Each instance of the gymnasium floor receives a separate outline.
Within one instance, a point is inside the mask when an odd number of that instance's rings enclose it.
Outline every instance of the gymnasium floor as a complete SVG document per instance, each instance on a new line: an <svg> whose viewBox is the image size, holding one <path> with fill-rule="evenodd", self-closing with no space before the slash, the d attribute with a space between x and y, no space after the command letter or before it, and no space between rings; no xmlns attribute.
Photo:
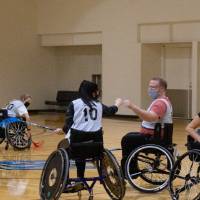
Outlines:
<svg viewBox="0 0 200 200"><path fill-rule="evenodd" d="M35 170L4 170L0 169L0 199L5 200L35 200L39 199L39 181L41 173L41 170L33 169ZM32 128L33 140L38 141L44 141L42 147L29 150L21 151L14 151L11 146L7 152L4 148L5 144L4 143L0 145L0 161L27 160L32 160L40 162L41 160L45 160L52 151L56 149L58 142L65 136L61 135L57 135L47 131L34 127ZM105 147L109 149L112 148L120 147L120 141L123 135L128 132L135 130L136 132L139 128L140 122L135 121L128 119L129 120L109 119L103 119L104 137ZM124 199L127 200L149 200L154 199L165 200L170 199L168 190L165 190L156 194L147 194L141 193L132 188L127 184L126 194ZM32 115L31 117L33 122L43 125L46 125L52 127L62 127L64 122L64 114L47 113L49 114ZM186 150L184 145L186 141L186 135L184 129L188 121L186 120L174 120L174 142L178 144L178 149L180 153L186 152ZM94 199L105 200L109 198L101 185L97 184L94 188ZM74 194L63 194L60 199L64 199L68 200L73 199L78 199L76 193ZM88 199L88 193L83 191L82 195L82 199ZM115 156L120 160L121 152L114 152ZM97 172L93 170L87 172L92 175Z"/></svg>

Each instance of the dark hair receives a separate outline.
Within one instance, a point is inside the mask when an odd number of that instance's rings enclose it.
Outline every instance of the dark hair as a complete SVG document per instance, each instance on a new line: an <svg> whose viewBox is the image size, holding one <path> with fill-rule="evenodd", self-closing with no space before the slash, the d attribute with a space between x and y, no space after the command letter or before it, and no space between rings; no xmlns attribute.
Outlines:
<svg viewBox="0 0 200 200"><path fill-rule="evenodd" d="M97 100L97 96L95 97L94 98L93 93L96 93L98 91L98 87L96 83L90 82L92 81L83 80L80 85L79 89L79 93L81 98L84 102L85 103L90 107L92 106L91 103L92 100Z"/></svg>
<svg viewBox="0 0 200 200"><path fill-rule="evenodd" d="M159 77L154 77L150 80L154 80L158 81L160 86L166 90L167 90L167 82L163 79Z"/></svg>

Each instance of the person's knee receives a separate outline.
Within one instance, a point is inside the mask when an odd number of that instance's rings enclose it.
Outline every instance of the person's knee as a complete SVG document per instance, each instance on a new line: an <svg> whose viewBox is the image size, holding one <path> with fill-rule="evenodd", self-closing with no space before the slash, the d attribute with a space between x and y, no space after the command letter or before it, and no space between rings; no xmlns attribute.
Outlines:
<svg viewBox="0 0 200 200"><path fill-rule="evenodd" d="M121 141L121 145L122 147L126 146L131 139L132 138L134 137L135 133L133 132L129 132L131 133L128 133L122 137Z"/></svg>
<svg viewBox="0 0 200 200"><path fill-rule="evenodd" d="M127 134L123 136L121 140L121 144L127 143L125 142L128 140L130 133L127 133Z"/></svg>

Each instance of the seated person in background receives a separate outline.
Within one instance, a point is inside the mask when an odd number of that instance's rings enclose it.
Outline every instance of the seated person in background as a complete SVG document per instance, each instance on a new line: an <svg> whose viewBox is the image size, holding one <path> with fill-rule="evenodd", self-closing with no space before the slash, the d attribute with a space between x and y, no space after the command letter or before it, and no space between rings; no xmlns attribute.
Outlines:
<svg viewBox="0 0 200 200"><path fill-rule="evenodd" d="M28 94L24 94L22 95L21 95L19 100L15 99L9 102L5 109L7 109L8 113L8 117L18 117L23 119L24 121L29 122L30 122L30 119L29 114L27 108L30 104L32 100L32 97ZM30 125L27 125L27 128L29 137L31 137L31 129Z"/></svg>
<svg viewBox="0 0 200 200"><path fill-rule="evenodd" d="M70 103L69 108L69 114L66 118L65 124L63 128L64 133L66 134L65 138L69 138L69 142L70 140L70 133L75 130L80 131L87 132L93 132L99 134L99 132L102 132L102 115L113 115L118 111L118 107L122 104L122 100L120 99L116 99L114 105L109 107L105 105L98 101L99 93L98 87L95 83L88 81L84 80L80 85L79 91L80 95L81 98L75 100ZM84 178L85 166L86 165L85 161L76 160L77 172L77 177Z"/></svg>
<svg viewBox="0 0 200 200"><path fill-rule="evenodd" d="M198 113L191 122L187 125L185 130L186 130L189 136L188 139L188 143L189 141L188 146L189 144L188 148L191 149L200 149L200 133L199 129L196 128L200 127L200 113Z"/></svg>
<svg viewBox="0 0 200 200"><path fill-rule="evenodd" d="M169 99L166 95L167 86L167 82L159 77L156 77L151 79L149 83L148 94L152 99L152 102L147 110L143 110L143 109L137 106L132 102L129 100L124 100L124 105L130 109L143 120L141 126L141 128L139 132L131 132L127 134L123 137L121 141L122 151L122 158L121 165L124 172L124 169L125 163L130 153L136 148L145 144L152 143L153 143L153 139L154 131L156 123L161 123L162 125L162 132L164 127L164 123L172 123L172 106Z"/></svg>
<svg viewBox="0 0 200 200"><path fill-rule="evenodd" d="M11 101L10 101L6 107L6 108L8 112L8 116L11 117L20 117L27 121L30 121L30 119L27 108L30 105L32 98L29 94L24 94L22 95L21 95L19 100L15 99Z"/></svg>

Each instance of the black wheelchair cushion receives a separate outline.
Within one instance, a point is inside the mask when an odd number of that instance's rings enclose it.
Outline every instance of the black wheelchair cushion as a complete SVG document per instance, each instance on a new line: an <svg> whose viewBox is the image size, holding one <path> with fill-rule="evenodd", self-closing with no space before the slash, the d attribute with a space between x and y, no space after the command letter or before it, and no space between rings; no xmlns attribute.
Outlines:
<svg viewBox="0 0 200 200"><path fill-rule="evenodd" d="M103 151L103 135L101 130L96 132L85 132L72 129L71 131L70 140L70 145L69 150L70 158L74 159L76 158L80 159L84 159L91 158L100 157Z"/></svg>

